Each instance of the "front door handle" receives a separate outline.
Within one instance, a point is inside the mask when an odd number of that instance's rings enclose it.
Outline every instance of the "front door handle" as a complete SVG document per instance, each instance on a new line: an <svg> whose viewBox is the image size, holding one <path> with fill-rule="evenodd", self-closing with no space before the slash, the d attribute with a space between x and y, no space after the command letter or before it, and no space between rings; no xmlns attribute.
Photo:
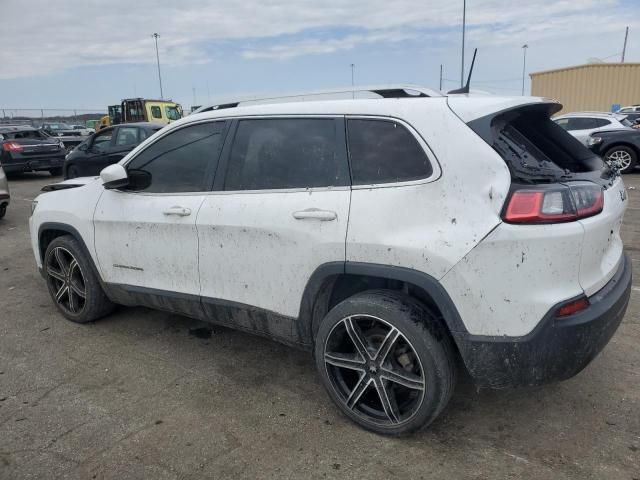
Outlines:
<svg viewBox="0 0 640 480"><path fill-rule="evenodd" d="M164 211L164 215L173 215L185 217L183 216L189 216L191 213L191 209L179 206L173 206Z"/></svg>
<svg viewBox="0 0 640 480"><path fill-rule="evenodd" d="M331 221L337 219L337 215L336 212L328 210L322 210L314 208L310 208L305 210L293 212L293 217L298 220L309 219L314 219L322 221Z"/></svg>

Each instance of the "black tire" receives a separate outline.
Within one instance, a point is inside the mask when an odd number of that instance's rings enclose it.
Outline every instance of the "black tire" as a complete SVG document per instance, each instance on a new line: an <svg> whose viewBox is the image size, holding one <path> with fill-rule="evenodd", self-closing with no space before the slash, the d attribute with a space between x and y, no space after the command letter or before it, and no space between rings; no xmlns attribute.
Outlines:
<svg viewBox="0 0 640 480"><path fill-rule="evenodd" d="M49 169L49 173L53 176L61 176L63 172L63 168L61 167L57 167L55 168Z"/></svg>
<svg viewBox="0 0 640 480"><path fill-rule="evenodd" d="M78 168L76 165L70 165L67 169L66 175L65 178L68 179L73 179L79 177L79 173Z"/></svg>
<svg viewBox="0 0 640 480"><path fill-rule="evenodd" d="M605 158L612 162L620 161L617 157L624 158L626 164L623 168L619 171L624 174L632 172L635 168L637 164L637 154L635 150L627 146L622 145L618 145L611 148L605 153Z"/></svg>
<svg viewBox="0 0 640 480"><path fill-rule="evenodd" d="M421 303L405 295L391 291L372 290L354 295L334 307L321 322L316 339L314 356L321 379L331 398L347 417L366 429L383 435L403 435L427 426L441 413L452 395L457 374L454 350L449 336L436 316ZM356 346L357 336L364 340L367 353L360 354ZM382 345L390 345L385 354Z"/></svg>
<svg viewBox="0 0 640 480"><path fill-rule="evenodd" d="M100 284L92 263L76 239L71 236L66 235L55 238L48 246L45 252L43 266L50 295L59 311L69 320L79 323L84 323L96 320L112 312L115 306L106 296ZM84 298L79 294L84 292Z"/></svg>
<svg viewBox="0 0 640 480"><path fill-rule="evenodd" d="M7 205L1 205L0 208L0 219L1 219L6 215Z"/></svg>

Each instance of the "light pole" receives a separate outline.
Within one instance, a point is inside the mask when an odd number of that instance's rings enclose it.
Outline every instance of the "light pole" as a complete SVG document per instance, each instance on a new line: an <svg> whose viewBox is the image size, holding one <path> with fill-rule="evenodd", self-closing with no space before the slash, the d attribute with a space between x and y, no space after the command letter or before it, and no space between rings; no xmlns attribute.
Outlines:
<svg viewBox="0 0 640 480"><path fill-rule="evenodd" d="M463 0L463 10L462 33L462 37L461 72L461 85L460 83L461 89L464 85L464 67L465 45L465 40L466 18L466 0Z"/></svg>
<svg viewBox="0 0 640 480"><path fill-rule="evenodd" d="M355 98L355 91L354 74L355 64L351 63L350 65L351 69L351 78L352 94L352 98Z"/></svg>
<svg viewBox="0 0 640 480"><path fill-rule="evenodd" d="M157 62L158 76L159 80L160 94L160 99L163 99L163 93L160 66L158 48L158 38L161 36L157 33L153 33L152 35L153 39L154 37L155 43Z"/></svg>
<svg viewBox="0 0 640 480"><path fill-rule="evenodd" d="M522 46L523 52L523 60L522 81L522 96L524 96L525 92L525 85L526 65L526 54L528 47L527 43Z"/></svg>

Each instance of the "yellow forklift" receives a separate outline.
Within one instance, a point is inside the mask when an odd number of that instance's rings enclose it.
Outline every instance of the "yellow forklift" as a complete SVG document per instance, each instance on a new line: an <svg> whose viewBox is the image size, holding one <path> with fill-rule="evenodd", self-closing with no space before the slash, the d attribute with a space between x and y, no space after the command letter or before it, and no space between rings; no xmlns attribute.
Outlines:
<svg viewBox="0 0 640 480"><path fill-rule="evenodd" d="M168 124L183 117L183 113L181 105L169 100L154 100L139 98L123 99L120 105L112 105L108 106L108 115L103 116L100 120L100 124L96 130L109 126L123 123L144 122L148 122L162 124Z"/></svg>

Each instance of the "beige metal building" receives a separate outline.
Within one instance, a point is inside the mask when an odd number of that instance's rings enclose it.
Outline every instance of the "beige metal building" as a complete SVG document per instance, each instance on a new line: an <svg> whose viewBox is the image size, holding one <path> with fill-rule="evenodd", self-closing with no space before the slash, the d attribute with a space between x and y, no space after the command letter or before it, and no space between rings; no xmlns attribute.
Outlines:
<svg viewBox="0 0 640 480"><path fill-rule="evenodd" d="M633 104L640 104L640 63L595 63L533 73L530 74L532 85L531 95L555 98L563 104L563 112L588 111L611 111L613 105L617 104L622 107Z"/></svg>

